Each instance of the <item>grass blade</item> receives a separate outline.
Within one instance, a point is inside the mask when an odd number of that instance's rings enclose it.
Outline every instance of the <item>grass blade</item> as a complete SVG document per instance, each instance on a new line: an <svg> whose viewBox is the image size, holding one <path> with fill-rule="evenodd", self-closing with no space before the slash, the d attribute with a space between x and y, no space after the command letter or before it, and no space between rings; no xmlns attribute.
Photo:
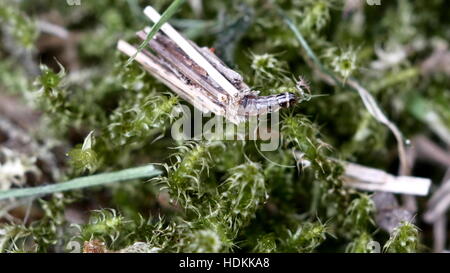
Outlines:
<svg viewBox="0 0 450 273"><path fill-rule="evenodd" d="M159 30L162 26L165 23L172 17L179 8L185 1L186 0L174 0L170 6L166 9L162 15L160 20L155 24L153 25L146 38L144 42L142 42L134 56L130 57L127 62L126 65L127 66L136 58L137 54L143 50L148 43L154 36Z"/></svg>
<svg viewBox="0 0 450 273"><path fill-rule="evenodd" d="M163 172L157 169L152 165L148 165L146 166L126 169L119 171L99 174L77 178L61 183L47 185L43 186L9 190L5 191L0 191L0 200L9 198L41 195L65 191L109 184L119 182L142 178L150 178L161 174Z"/></svg>

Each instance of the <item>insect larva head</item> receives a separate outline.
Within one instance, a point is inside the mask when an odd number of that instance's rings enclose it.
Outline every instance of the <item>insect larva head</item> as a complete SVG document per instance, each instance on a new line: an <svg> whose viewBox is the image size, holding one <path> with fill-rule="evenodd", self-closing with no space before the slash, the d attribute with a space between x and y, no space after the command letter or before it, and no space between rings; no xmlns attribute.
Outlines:
<svg viewBox="0 0 450 273"><path fill-rule="evenodd" d="M287 93L279 95L278 94L277 100L278 98L278 104L282 107L289 107L297 102L297 97L292 93Z"/></svg>
<svg viewBox="0 0 450 273"><path fill-rule="evenodd" d="M300 76L298 82L297 80L296 87L297 89L301 94L306 93L310 94L310 86L307 80Z"/></svg>

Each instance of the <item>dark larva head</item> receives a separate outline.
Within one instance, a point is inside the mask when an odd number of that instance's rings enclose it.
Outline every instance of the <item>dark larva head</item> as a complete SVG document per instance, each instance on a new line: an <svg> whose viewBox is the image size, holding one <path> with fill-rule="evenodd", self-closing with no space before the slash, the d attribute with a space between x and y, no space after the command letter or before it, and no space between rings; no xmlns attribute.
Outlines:
<svg viewBox="0 0 450 273"><path fill-rule="evenodd" d="M297 102L297 97L292 93L286 93L278 95L277 96L278 104L282 107L289 107Z"/></svg>

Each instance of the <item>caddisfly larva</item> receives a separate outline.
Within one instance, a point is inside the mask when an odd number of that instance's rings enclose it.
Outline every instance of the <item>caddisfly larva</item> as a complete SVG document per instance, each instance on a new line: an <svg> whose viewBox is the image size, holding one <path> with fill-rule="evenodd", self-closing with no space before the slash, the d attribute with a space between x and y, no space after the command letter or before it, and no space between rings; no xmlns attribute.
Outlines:
<svg viewBox="0 0 450 273"><path fill-rule="evenodd" d="M135 60L141 64L146 70L180 96L203 112L212 112L218 115L224 116L230 121L236 124L246 120L249 116L256 116L277 111L283 108L293 106L299 99L292 93L283 93L278 95L258 96L257 92L251 90L244 82L242 76L225 65L212 51L205 47L201 48L192 41L186 39L167 23L166 23L147 45L152 49L138 52L137 48L123 41L119 41L118 46L119 50L130 56L135 56ZM160 16L153 8L147 7L144 12L152 21L158 21ZM149 29L136 33L141 40L146 40Z"/></svg>
<svg viewBox="0 0 450 273"><path fill-rule="evenodd" d="M240 107L238 113L240 115L253 116L262 115L268 113L276 112L282 108L287 108L293 105L297 102L297 97L292 93L287 92L280 94L276 95L264 96L248 95L243 98L240 102Z"/></svg>

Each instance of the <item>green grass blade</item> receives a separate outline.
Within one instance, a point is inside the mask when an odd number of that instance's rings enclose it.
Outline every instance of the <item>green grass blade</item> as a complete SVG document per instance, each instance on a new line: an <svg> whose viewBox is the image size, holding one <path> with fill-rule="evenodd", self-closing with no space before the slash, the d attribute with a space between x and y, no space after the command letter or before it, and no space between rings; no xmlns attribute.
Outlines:
<svg viewBox="0 0 450 273"><path fill-rule="evenodd" d="M9 190L5 191L0 191L0 200L9 198L41 195L65 191L109 184L119 182L142 178L150 178L161 174L163 172L157 169L152 165L148 165L146 166L126 169L119 171L99 174L83 177L73 179L66 182L36 187Z"/></svg>
<svg viewBox="0 0 450 273"><path fill-rule="evenodd" d="M154 36L159 30L162 26L165 23L172 17L179 8L185 1L186 0L174 0L171 5L167 8L161 16L161 18L157 23L153 25L144 42L141 43L141 44L134 55L127 60L126 66L127 66L136 58L137 54L143 50L148 43Z"/></svg>
<svg viewBox="0 0 450 273"><path fill-rule="evenodd" d="M282 9L277 7L277 10L280 16L284 22L293 33L303 49L304 49L309 58L315 63L320 70L330 76L336 84L340 85L341 84L339 80L329 71L324 67L305 39L302 34L294 23L287 15Z"/></svg>

